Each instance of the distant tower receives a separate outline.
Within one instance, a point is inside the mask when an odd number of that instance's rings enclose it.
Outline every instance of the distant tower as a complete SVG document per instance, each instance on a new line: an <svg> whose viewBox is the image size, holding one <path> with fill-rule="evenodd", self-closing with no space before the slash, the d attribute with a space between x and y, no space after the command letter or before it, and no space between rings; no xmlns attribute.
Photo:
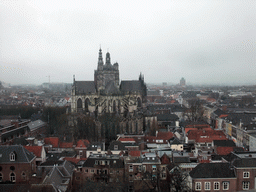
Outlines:
<svg viewBox="0 0 256 192"><path fill-rule="evenodd" d="M98 70L103 70L103 60L101 47L99 51L98 64Z"/></svg>
<svg viewBox="0 0 256 192"><path fill-rule="evenodd" d="M180 81L180 86L184 87L185 85L186 87L186 82L183 76Z"/></svg>

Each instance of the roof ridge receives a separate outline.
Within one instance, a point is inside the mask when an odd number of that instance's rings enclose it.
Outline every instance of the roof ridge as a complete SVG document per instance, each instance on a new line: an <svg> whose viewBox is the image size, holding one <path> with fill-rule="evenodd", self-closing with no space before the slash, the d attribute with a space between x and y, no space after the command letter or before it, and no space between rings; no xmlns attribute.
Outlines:
<svg viewBox="0 0 256 192"><path fill-rule="evenodd" d="M25 155L25 156L27 160L28 163L29 161L29 160L25 151L25 147L23 147L21 146Z"/></svg>

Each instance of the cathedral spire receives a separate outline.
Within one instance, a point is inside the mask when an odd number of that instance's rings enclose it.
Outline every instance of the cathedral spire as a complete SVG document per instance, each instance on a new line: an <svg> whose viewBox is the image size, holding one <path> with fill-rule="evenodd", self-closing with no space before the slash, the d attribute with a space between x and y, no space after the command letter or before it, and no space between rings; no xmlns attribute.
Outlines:
<svg viewBox="0 0 256 192"><path fill-rule="evenodd" d="M102 67L99 66L103 66L103 64L102 51L100 47L99 51L98 64L98 69Z"/></svg>
<svg viewBox="0 0 256 192"><path fill-rule="evenodd" d="M111 65L110 57L110 53L108 52L107 51L106 58L106 64L107 66Z"/></svg>

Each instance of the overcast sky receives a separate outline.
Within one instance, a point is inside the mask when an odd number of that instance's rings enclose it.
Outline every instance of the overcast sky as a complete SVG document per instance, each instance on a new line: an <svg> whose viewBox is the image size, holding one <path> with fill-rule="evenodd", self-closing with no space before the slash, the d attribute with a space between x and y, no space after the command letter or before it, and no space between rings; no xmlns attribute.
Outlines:
<svg viewBox="0 0 256 192"><path fill-rule="evenodd" d="M175 0L159 1L139 0L118 1L54 0L33 0L29 1L7 0L0 0L0 81L13 84L40 84L47 81L49 75L51 82L61 82L72 83L74 74L77 80L93 80L94 71L97 67L98 51L101 45L104 58L109 49L112 63L119 62L120 80L137 80L140 72L144 74L146 83L158 83L165 82L177 84L183 76L189 84L256 84L256 1L238 0Z"/></svg>

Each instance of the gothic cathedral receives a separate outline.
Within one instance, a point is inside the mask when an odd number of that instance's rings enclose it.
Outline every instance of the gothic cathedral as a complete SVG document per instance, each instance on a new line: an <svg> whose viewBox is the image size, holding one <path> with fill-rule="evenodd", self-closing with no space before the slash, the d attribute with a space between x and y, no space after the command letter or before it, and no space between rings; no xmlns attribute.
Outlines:
<svg viewBox="0 0 256 192"><path fill-rule="evenodd" d="M102 55L102 51L100 48L99 52L97 69L94 73L94 81L76 81L74 77L73 84L71 94L71 113L74 114L82 113L88 115L93 116L96 120L105 114L110 114L119 117L120 121L119 120L120 132L123 133L138 133L142 132L143 123L142 110L145 107L147 99L146 98L147 88L144 82L144 78L140 73L139 80L119 81L119 67L118 63L111 64L110 53L107 53L105 63L104 63ZM102 125L102 121L100 124Z"/></svg>

